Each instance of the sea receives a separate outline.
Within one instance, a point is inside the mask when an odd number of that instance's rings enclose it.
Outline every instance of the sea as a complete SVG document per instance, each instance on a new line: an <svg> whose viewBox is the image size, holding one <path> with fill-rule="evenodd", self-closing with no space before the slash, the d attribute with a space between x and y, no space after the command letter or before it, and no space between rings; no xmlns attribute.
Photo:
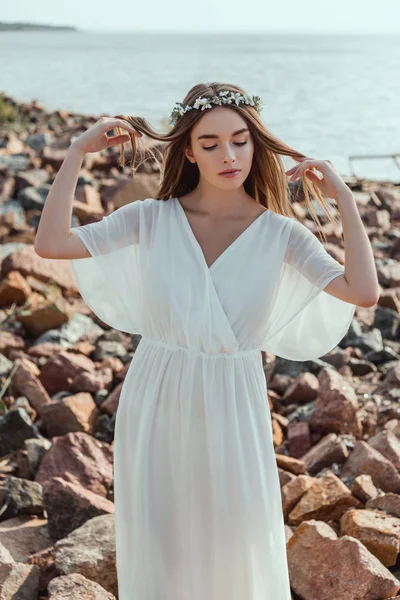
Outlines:
<svg viewBox="0 0 400 600"><path fill-rule="evenodd" d="M291 147L313 158L330 160L341 175L400 183L400 35L345 34L240 33L112 32L79 31L24 31L0 33L0 90L20 101L36 100L48 110L60 109L99 116L125 114L144 117L157 129L165 132L165 124L176 102L181 102L189 89L196 84L216 81L239 85L248 93L260 96L263 102L262 119L267 128ZM293 166L294 162L285 160L286 165Z"/></svg>

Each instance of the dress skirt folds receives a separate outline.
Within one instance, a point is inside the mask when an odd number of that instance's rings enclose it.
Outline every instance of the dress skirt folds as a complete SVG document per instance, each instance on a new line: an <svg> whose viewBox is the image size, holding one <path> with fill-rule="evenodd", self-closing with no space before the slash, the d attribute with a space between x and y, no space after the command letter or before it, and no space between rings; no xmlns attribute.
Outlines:
<svg viewBox="0 0 400 600"><path fill-rule="evenodd" d="M272 428L261 349L294 361L312 360L332 350L346 334L356 307L323 291L331 280L344 274L344 267L329 255L313 233L294 219L266 210L208 267L179 199L161 200L146 198L121 207L98 222L71 228L89 250L91 257L70 260L80 294L95 314L105 323L123 332L142 335L125 378L116 415L114 449L114 480L116 559L120 600L291 600L280 487L272 437Z"/></svg>

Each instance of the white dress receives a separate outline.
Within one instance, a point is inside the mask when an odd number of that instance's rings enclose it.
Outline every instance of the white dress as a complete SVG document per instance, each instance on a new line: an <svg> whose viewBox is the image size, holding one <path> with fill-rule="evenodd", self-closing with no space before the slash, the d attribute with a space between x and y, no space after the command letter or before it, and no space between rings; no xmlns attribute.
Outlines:
<svg viewBox="0 0 400 600"><path fill-rule="evenodd" d="M89 250L92 257L70 260L80 294L95 314L115 329L142 336L124 381L116 415L114 453L115 531L119 600L291 600L281 499L261 349L296 362L320 357L335 347L348 330L356 307L322 291L332 279L344 273L344 267L331 257L310 230L291 218L266 210L208 267L179 199L159 200L148 197L120 208L98 222L72 228Z"/></svg>

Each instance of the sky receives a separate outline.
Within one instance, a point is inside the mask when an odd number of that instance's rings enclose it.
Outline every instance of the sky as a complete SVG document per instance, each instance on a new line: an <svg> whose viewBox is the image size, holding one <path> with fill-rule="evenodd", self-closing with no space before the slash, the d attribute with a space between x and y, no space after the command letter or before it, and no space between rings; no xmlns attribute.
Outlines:
<svg viewBox="0 0 400 600"><path fill-rule="evenodd" d="M100 0L69 0L65 3L48 0L15 0L0 3L0 22L30 22L51 25L67 25L90 31L112 31L207 32L279 33L316 34L327 33L346 34L351 33L380 34L387 33L400 34L400 0L335 0L329 3L318 0L277 0L273 2L264 0L249 0L244 3L240 0L204 0L197 2L186 0L153 0L147 1L117 0L111 3Z"/></svg>

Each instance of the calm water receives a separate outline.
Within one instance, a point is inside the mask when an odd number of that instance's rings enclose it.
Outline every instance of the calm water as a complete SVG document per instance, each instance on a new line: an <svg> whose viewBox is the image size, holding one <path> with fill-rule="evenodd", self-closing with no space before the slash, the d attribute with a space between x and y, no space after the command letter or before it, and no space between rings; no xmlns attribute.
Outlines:
<svg viewBox="0 0 400 600"><path fill-rule="evenodd" d="M258 34L197 34L49 32L8 32L0 34L0 89L23 101L36 99L51 111L60 108L94 115L122 113L146 117L157 129L172 110L175 101L182 101L187 90L196 83L216 80L235 83L245 88L248 93L260 95L264 103L262 118L273 133L308 156L331 160L342 175L350 175L348 155L400 153L400 36L305 36ZM355 161L356 173L361 176L400 182L400 172L391 159L379 160Z"/></svg>

